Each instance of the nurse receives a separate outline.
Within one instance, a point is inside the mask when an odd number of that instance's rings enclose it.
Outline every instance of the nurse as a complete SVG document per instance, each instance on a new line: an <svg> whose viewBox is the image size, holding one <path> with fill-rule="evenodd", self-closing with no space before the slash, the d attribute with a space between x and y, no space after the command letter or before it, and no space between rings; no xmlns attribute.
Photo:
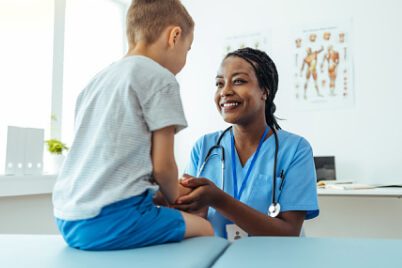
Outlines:
<svg viewBox="0 0 402 268"><path fill-rule="evenodd" d="M265 52L249 48L243 48L227 54L222 63L216 77L216 86L215 101L217 109L225 122L230 123L233 127L223 134L219 131L202 136L195 144L191 153L191 160L181 184L193 191L180 197L176 203L176 208L206 216L213 226L216 235L232 240L244 236L300 236L303 221L318 216L319 212L316 188L316 175L311 146L306 139L281 129L274 115L276 108L274 100L278 87L278 75L275 64ZM216 144L221 135L220 145L224 148L216 148L203 168L202 166L209 149ZM278 146L276 169L274 175L275 143L274 130L277 134ZM275 211L268 216L268 211L271 203L279 203ZM224 160L224 167L223 177L221 170L222 160ZM275 183L275 197L272 196Z"/></svg>

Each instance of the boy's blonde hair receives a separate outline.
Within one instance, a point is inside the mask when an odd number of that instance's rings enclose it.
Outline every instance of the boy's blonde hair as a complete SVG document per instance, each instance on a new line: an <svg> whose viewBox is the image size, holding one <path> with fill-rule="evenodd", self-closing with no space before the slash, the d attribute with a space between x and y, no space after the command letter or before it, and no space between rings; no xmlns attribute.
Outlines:
<svg viewBox="0 0 402 268"><path fill-rule="evenodd" d="M187 36L194 28L194 21L180 1L181 0L133 0L127 12L127 37L130 45L135 45L139 40L143 41L147 44L151 44L157 40L167 26L179 26L182 30L183 36Z"/></svg>

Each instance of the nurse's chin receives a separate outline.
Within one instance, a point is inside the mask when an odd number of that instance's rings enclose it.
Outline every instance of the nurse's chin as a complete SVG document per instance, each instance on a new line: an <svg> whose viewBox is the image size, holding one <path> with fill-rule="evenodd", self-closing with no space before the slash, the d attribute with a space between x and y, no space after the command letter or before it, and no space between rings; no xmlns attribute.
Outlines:
<svg viewBox="0 0 402 268"><path fill-rule="evenodd" d="M225 122L233 125L240 124L242 120L240 120L242 119L238 117L240 116L237 116L231 113L230 114L222 112L221 114L222 118Z"/></svg>

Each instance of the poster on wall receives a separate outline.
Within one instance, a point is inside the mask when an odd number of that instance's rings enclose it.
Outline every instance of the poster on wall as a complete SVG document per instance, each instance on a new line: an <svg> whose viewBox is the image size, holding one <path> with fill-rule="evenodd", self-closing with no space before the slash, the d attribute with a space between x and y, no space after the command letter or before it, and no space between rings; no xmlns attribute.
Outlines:
<svg viewBox="0 0 402 268"><path fill-rule="evenodd" d="M322 24L317 23L314 27L304 27L295 31L293 42L294 54L294 99L296 103L296 108L303 110L318 110L336 108L349 108L354 106L354 96L352 64L351 33L351 21L342 23Z"/></svg>
<svg viewBox="0 0 402 268"><path fill-rule="evenodd" d="M226 37L224 41L223 56L224 56L228 53L240 48L249 47L257 49L268 52L271 48L271 42L270 44L271 37L271 33L270 29L265 31L258 31L251 33L244 33Z"/></svg>

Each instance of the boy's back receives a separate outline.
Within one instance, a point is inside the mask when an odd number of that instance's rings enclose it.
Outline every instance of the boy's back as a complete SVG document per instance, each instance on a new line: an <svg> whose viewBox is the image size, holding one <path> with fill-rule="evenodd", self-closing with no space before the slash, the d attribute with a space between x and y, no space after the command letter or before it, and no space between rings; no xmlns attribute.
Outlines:
<svg viewBox="0 0 402 268"><path fill-rule="evenodd" d="M94 78L78 97L76 108L75 133L75 139L55 186L53 199L55 216L60 219L67 220L76 220L90 218L96 216L104 206L142 193L148 189L158 188L149 181L152 175L151 138L152 131L168 126L176 125L176 132L187 125L184 115L179 90L179 86L173 74L151 59L141 56L128 56L114 63L99 73Z"/></svg>
<svg viewBox="0 0 402 268"><path fill-rule="evenodd" d="M213 229L208 221L197 216L170 208L156 206L153 201L155 186L150 182L155 180L168 203L173 205L180 194L187 193L192 190L179 185L177 167L174 157L174 133L187 126L182 107L178 84L174 76L184 67L193 39L194 22L179 0L134 0L127 11L127 33L129 48L126 57L108 67L97 75L83 91L77 101L75 139L56 183L53 194L54 212L59 230L68 244L75 248L91 250L103 250L132 248L163 243L180 241L186 237L205 235L213 235Z"/></svg>

